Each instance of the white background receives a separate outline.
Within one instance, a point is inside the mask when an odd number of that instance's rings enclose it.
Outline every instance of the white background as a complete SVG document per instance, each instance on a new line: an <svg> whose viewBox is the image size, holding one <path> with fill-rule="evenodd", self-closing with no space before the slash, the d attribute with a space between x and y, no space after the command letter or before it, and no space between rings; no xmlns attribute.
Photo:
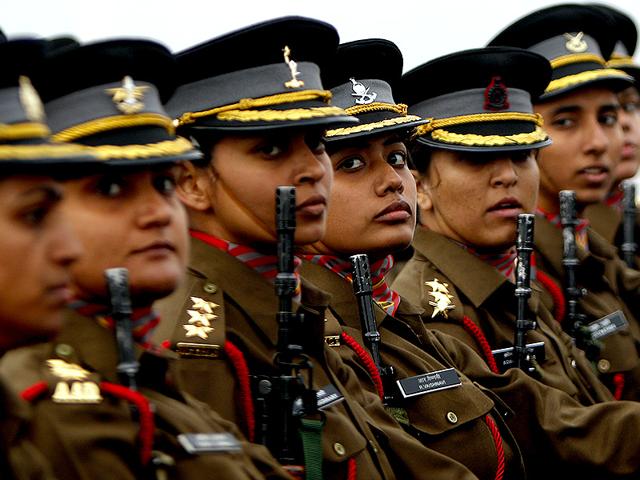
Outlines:
<svg viewBox="0 0 640 480"><path fill-rule="evenodd" d="M543 0L261 0L57 0L5 0L0 18L0 27L9 36L28 34L43 36L70 34L84 42L111 37L147 37L165 44L175 52L232 30L267 19L285 15L302 15L327 21L337 28L343 41L372 37L381 37L394 41L404 53L406 70L439 56L463 49L482 47L497 33L515 20L539 8L561 2ZM638 23L640 19L640 0L601 0L626 12Z"/></svg>

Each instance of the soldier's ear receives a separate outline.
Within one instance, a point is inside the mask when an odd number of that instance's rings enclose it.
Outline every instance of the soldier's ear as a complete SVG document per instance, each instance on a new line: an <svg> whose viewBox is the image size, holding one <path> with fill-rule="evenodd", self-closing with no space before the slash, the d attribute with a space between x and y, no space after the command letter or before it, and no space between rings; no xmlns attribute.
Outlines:
<svg viewBox="0 0 640 480"><path fill-rule="evenodd" d="M425 177L419 174L414 175L416 179L417 193L417 201L420 211L430 211L433 207L433 203L431 197L431 193L430 188Z"/></svg>
<svg viewBox="0 0 640 480"><path fill-rule="evenodd" d="M179 198L187 208L198 211L206 211L212 209L213 206L210 199L211 178L209 168L195 165L191 162L182 162L177 166L175 175L176 185L176 192Z"/></svg>

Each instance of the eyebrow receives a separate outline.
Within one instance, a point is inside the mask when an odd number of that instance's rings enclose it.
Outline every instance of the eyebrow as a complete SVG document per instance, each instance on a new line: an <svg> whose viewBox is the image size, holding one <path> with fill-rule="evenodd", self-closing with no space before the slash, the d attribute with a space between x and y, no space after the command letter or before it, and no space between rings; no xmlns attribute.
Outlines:
<svg viewBox="0 0 640 480"><path fill-rule="evenodd" d="M403 143L403 140L401 136L397 134L390 136L384 143L385 146L387 146L394 143Z"/></svg>
<svg viewBox="0 0 640 480"><path fill-rule="evenodd" d="M566 106L561 106L556 109L553 111L553 115L556 115L564 113L575 113L580 111L584 108L578 105L564 105Z"/></svg>
<svg viewBox="0 0 640 480"><path fill-rule="evenodd" d="M22 200L31 201L47 201L53 203L58 202L62 200L62 193L60 189L55 187L51 185L40 185L29 189L19 194L19 198Z"/></svg>

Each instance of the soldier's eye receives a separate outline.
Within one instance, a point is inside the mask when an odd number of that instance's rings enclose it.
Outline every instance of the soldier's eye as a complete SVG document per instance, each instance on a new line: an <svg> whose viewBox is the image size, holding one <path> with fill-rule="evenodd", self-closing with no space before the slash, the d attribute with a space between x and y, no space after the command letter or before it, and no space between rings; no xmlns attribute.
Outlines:
<svg viewBox="0 0 640 480"><path fill-rule="evenodd" d="M407 156L406 152L400 151L396 151L389 154L387 162L391 165L395 167L404 167L407 163Z"/></svg>
<svg viewBox="0 0 640 480"><path fill-rule="evenodd" d="M116 197L122 194L124 189L125 185L124 179L116 177L106 176L101 178L98 182L96 186L96 190L102 195L108 197Z"/></svg>
<svg viewBox="0 0 640 480"><path fill-rule="evenodd" d="M365 163L361 158L357 157L350 157L341 161L338 165L336 170L341 170L345 171L350 172L358 170L363 167L364 167Z"/></svg>
<svg viewBox="0 0 640 480"><path fill-rule="evenodd" d="M167 174L168 175L159 175L154 178L153 181L154 188L160 193L165 195L173 193L175 190L175 181L172 176Z"/></svg>

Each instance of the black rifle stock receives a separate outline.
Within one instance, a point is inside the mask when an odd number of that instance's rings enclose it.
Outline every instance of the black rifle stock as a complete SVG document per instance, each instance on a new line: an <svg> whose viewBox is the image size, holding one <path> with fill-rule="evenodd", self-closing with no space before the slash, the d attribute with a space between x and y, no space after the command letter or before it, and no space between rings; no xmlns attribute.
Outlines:
<svg viewBox="0 0 640 480"><path fill-rule="evenodd" d="M599 351L599 346L592 338L590 333L585 324L586 316L579 311L579 301L587 292L582 288L578 287L577 278L577 270L580 263L577 254L575 231L578 222L576 210L576 196L574 191L564 190L559 192L560 214L560 219L563 231L563 261L565 294L567 302L567 317L570 327L570 333L579 348L583 350L590 359L594 359Z"/></svg>
<svg viewBox="0 0 640 480"><path fill-rule="evenodd" d="M516 367L529 372L531 368L531 354L528 350L526 342L527 332L536 328L536 322L531 320L528 303L532 291L530 286L531 276L531 255L533 250L534 228L534 214L519 214L517 222L517 240L516 244L517 254L516 273L515 277L516 281L515 293L517 304L516 329L514 343L514 361Z"/></svg>
<svg viewBox="0 0 640 480"><path fill-rule="evenodd" d="M279 375L258 377L257 390L257 441L267 446L282 465L293 465L301 462L299 444L298 429L299 421L303 416L318 413L316 392L313 388L313 366L308 356L304 354L302 346L296 342L301 338L302 314L293 313L293 301L297 282L294 272L294 240L296 225L296 204L295 187L277 187L276 194L276 220L278 263L278 271L275 281L275 288L279 303L277 315L278 330L277 351L274 360ZM307 372L306 384L304 375L303 371Z"/></svg>
<svg viewBox="0 0 640 480"><path fill-rule="evenodd" d="M365 343L371 354L372 359L378 370L382 379L384 392L384 403L389 404L393 402L396 397L394 394L397 388L394 382L395 373L392 366L388 366L383 363L380 353L380 347L381 337L378 330L374 310L374 302L372 294L372 283L369 263L367 254L358 254L350 257L352 265L352 282L353 288L357 301L363 335Z"/></svg>
<svg viewBox="0 0 640 480"><path fill-rule="evenodd" d="M112 315L115 325L116 337L118 348L119 362L117 366L117 371L122 383L133 390L137 390L137 384L136 377L139 367L139 363L136 357L132 332L132 325L131 321L132 309L129 288L129 281L128 270L125 268L111 268L104 271L109 293L112 311Z"/></svg>
<svg viewBox="0 0 640 480"><path fill-rule="evenodd" d="M621 245L621 249L625 263L631 268L636 268L635 258L637 249L637 245L635 241L636 209L636 204L635 200L636 194L636 186L632 181L626 180L621 183L621 187L623 191L623 241Z"/></svg>

